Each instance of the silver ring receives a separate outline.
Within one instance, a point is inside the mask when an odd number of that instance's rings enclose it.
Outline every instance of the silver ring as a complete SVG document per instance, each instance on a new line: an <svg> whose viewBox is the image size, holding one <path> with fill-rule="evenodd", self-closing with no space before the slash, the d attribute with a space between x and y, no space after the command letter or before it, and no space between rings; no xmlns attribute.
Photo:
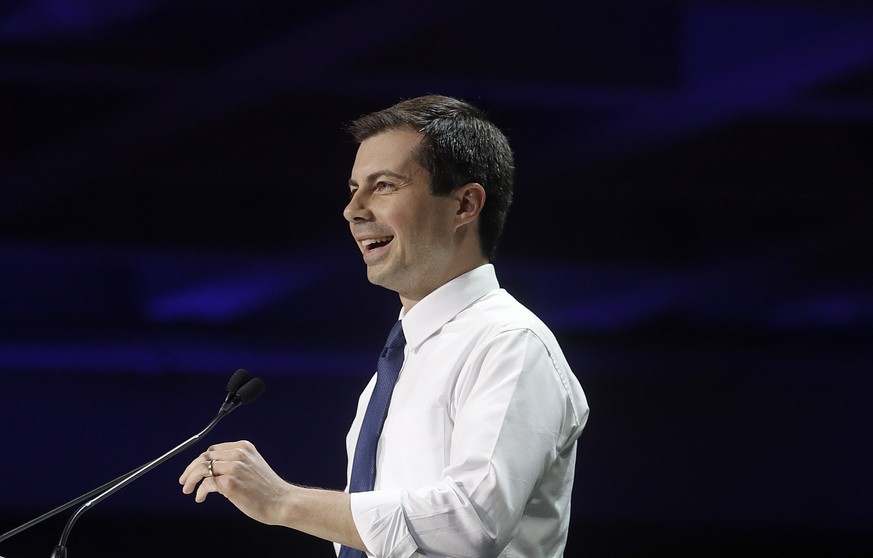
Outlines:
<svg viewBox="0 0 873 558"><path fill-rule="evenodd" d="M207 470L207 476L212 477L214 476L213 466L214 462L214 460L210 460L206 462Z"/></svg>

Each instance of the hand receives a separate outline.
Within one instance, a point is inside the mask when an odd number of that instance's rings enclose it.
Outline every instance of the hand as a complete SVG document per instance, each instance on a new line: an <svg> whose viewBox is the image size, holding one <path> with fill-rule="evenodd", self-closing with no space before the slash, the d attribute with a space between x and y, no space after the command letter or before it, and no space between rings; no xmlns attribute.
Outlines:
<svg viewBox="0 0 873 558"><path fill-rule="evenodd" d="M214 445L189 464L179 479L184 494L191 494L197 486L195 502L202 503L210 492L217 492L225 496L239 509L251 518L266 524L280 524L283 513L283 504L287 502L293 487L278 476L259 453L253 444L247 441L239 441ZM209 464L212 460L212 477L209 473Z"/></svg>

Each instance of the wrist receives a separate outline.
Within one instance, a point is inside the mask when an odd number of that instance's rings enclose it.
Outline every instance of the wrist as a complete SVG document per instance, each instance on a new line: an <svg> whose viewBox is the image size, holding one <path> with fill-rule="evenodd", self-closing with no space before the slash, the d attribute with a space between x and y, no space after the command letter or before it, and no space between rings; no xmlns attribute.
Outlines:
<svg viewBox="0 0 873 558"><path fill-rule="evenodd" d="M301 515L302 499L304 488L288 483L284 490L277 496L274 507L274 524L293 528L299 524Z"/></svg>

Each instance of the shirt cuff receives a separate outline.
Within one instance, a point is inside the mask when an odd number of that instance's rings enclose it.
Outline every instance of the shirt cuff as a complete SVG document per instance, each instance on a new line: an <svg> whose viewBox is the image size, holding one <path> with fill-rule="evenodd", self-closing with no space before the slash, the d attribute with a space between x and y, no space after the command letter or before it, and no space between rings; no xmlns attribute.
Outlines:
<svg viewBox="0 0 873 558"><path fill-rule="evenodd" d="M408 528L401 503L403 491L398 489L354 493L350 494L350 506L355 525L365 545L370 551L370 555L382 558L406 558L413 555L418 548Z"/></svg>

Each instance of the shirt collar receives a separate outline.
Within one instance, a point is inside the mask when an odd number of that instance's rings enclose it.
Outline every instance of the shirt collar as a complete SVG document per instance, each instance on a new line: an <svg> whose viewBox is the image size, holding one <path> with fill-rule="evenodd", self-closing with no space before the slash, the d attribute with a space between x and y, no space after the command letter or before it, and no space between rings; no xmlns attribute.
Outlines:
<svg viewBox="0 0 873 558"><path fill-rule="evenodd" d="M401 311L402 324L408 348L414 349L471 304L483 296L499 288L494 266L489 263L478 267L452 280L438 288L421 300L408 312Z"/></svg>

